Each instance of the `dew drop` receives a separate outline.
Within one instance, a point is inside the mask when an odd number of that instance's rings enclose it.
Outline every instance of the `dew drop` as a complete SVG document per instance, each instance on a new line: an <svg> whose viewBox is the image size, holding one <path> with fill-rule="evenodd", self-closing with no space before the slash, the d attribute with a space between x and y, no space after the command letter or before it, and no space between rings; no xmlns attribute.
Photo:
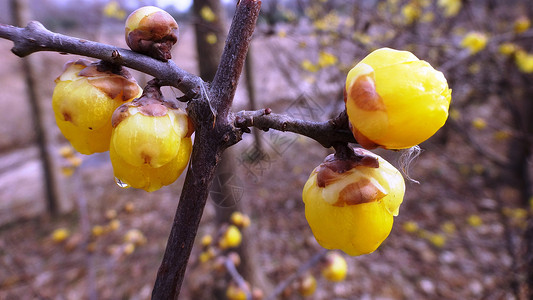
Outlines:
<svg viewBox="0 0 533 300"><path fill-rule="evenodd" d="M130 186L130 185L120 180L119 178L115 177L115 181L118 186L125 189L125 188L129 188Z"/></svg>

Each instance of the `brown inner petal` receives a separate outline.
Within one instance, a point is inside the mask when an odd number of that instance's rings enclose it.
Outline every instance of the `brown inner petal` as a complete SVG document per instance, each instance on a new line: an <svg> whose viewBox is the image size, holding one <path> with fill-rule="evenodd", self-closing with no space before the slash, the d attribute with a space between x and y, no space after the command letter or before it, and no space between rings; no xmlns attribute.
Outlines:
<svg viewBox="0 0 533 300"><path fill-rule="evenodd" d="M135 82L131 81L119 76L105 76L107 77L91 78L88 79L89 83L108 95L110 98L114 99L121 94L122 101L126 101L136 96L139 92L139 88Z"/></svg>
<svg viewBox="0 0 533 300"><path fill-rule="evenodd" d="M317 174L317 185L320 187L324 187L342 178L342 174L354 168L360 167L379 168L379 162L376 157L366 150L358 148L354 150L354 157L347 159L338 159L333 155L329 155L324 161L316 170Z"/></svg>
<svg viewBox="0 0 533 300"><path fill-rule="evenodd" d="M356 182L350 184L345 187L340 191L338 200L332 205L341 207L347 205L353 205L373 202L383 198L386 195L383 191L367 178L363 178Z"/></svg>
<svg viewBox="0 0 533 300"><path fill-rule="evenodd" d="M377 92L374 79L368 75L363 75L358 77L355 81L350 87L350 97L354 102L357 107L363 110L370 111L385 111L385 106L382 99Z"/></svg>

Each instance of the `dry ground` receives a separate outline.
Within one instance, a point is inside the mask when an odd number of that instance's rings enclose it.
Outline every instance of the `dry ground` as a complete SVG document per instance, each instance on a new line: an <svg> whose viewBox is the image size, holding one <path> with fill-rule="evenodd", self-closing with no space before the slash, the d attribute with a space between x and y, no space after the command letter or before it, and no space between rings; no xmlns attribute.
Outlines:
<svg viewBox="0 0 533 300"><path fill-rule="evenodd" d="M0 229L0 299L87 299L94 294L100 299L148 299L162 255L183 179L156 192L120 189L113 182L112 170L105 154L85 159L83 165L72 177L63 178L67 212L54 221L43 214L42 182L29 112L20 75L19 60L9 52L10 43L0 40L1 66L0 71L0 117L3 122L0 128L0 223L4 224ZM517 277L514 261L507 248L506 239L511 239L518 248L521 229L520 218L509 218L500 213L502 206L512 209L517 204L499 202L507 196L477 192L483 189L483 180L472 167L476 161L475 155L455 136L445 147L429 142L421 146L426 149L411 168L411 175L422 184L408 183L406 197L389 239L374 254L358 257L346 257L349 265L349 276L343 283L331 283L319 278L319 290L311 299L514 299L509 281ZM240 203L252 219L252 227L245 229L255 252L253 256L261 272L274 284L285 278L320 249L314 240L305 219L301 190L310 172L327 155L327 150L305 138L268 132L261 135L267 156L247 163L240 162L252 153L252 135L248 136L233 150L237 187L242 187L243 193ZM293 102L302 92L283 83L278 73L258 71L256 76L259 99L262 107L272 107L275 113L309 108ZM50 102L54 79L60 72L62 63L72 57L49 53L34 54L39 63L38 73L41 77L42 105L47 111L49 124L54 125L50 114ZM175 57L177 64L192 72L196 71L191 30L186 28L182 30L182 41ZM131 255L121 255L124 234L131 229L139 229L147 237L147 244L137 247ZM98 238L86 239L92 226L109 224L109 210L115 210L121 227ZM276 63L265 49L266 40L254 43L256 70L264 70ZM312 108L322 111L322 120L330 111L337 111L339 103L325 97L308 95ZM209 271L197 267L184 284L184 299L203 277L209 279ZM201 228L201 233L211 233L215 231L213 202L209 202ZM73 234L65 243L55 244L50 239L51 232L60 226L70 229ZM50 129L51 150L60 164L56 150L64 143L56 129ZM236 111L246 106L244 90L239 90ZM405 229L407 222L416 222L420 229L413 233ZM394 163L398 153L380 152ZM103 40L123 46L118 34L116 39ZM289 299L300 299L296 294L288 294ZM167 89L169 98L178 92ZM509 190L509 199L515 191Z"/></svg>

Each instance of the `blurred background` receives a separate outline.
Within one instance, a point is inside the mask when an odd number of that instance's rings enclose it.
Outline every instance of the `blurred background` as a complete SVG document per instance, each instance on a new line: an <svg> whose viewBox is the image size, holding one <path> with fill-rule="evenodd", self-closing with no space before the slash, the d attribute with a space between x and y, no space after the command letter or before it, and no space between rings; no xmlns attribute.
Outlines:
<svg viewBox="0 0 533 300"><path fill-rule="evenodd" d="M309 259L323 254L305 220L301 191L311 171L332 151L305 137L273 131L251 133L225 155L213 185L182 290L182 299L225 299L232 277L217 268L216 260L234 250L240 258L239 271L252 286L271 299L302 299L299 289L303 278L314 276L318 287L307 299L529 299L533 292L533 202L531 153L533 138L533 6L529 0L389 0L385 1L297 0L265 0L234 105L234 111L267 108L302 119L322 121L337 116L344 108L342 97L345 77L349 69L375 48L388 47L410 51L444 73L453 92L448 122L435 136L420 145L423 151L406 172L420 184L408 180L406 195L390 236L375 253L358 257L343 256L349 266L346 280L330 282L319 274L323 263L309 264ZM79 57L42 51L22 60L11 53L12 42L0 39L0 106L0 211L0 299L149 299L183 184L183 175L173 184L151 193L117 187L107 153L86 156L75 153L56 127L51 106L54 79L59 75L65 62ZM180 25L180 40L173 50L173 59L178 66L207 80L212 79L236 2L211 0L123 1L10 0L0 2L0 23L25 25L28 20L38 20L51 31L126 48L123 22L130 12L143 5L157 5L172 14ZM202 244L202 236L220 237L235 210L250 216L250 226L242 228L243 242L236 249L212 251ZM376 152L397 166L402 153L381 150ZM167 98L182 96L177 89L163 88ZM132 71L142 87L151 77ZM293 281L285 280L303 266L310 266ZM278 294L273 292L280 283L288 287Z"/></svg>

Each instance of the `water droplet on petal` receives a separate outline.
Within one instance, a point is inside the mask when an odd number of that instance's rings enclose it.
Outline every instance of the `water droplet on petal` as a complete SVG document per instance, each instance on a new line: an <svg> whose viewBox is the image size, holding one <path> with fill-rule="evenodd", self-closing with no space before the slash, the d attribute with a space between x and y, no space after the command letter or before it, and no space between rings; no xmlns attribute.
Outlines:
<svg viewBox="0 0 533 300"><path fill-rule="evenodd" d="M118 186L125 189L125 188L129 188L130 186L130 185L120 180L119 178L115 177L115 181Z"/></svg>

